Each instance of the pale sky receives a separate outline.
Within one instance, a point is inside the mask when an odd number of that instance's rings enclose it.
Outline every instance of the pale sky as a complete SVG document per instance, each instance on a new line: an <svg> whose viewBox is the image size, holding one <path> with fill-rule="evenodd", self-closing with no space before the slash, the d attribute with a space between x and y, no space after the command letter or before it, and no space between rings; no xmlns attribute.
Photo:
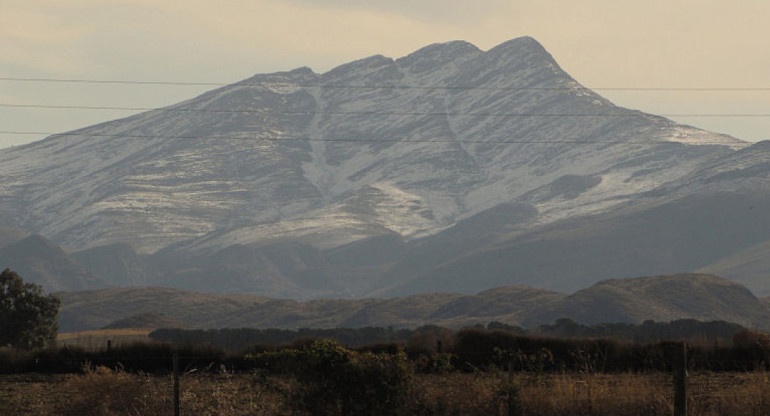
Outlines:
<svg viewBox="0 0 770 416"><path fill-rule="evenodd" d="M376 54L397 58L432 43L463 39L485 50L510 39L525 35L537 38L567 72L588 88L649 88L744 89L712 91L597 91L619 105L657 114L745 115L741 117L669 117L677 121L751 141L770 139L770 1L766 0L435 0L0 0L0 78L24 78L232 83L256 74L307 66L320 73L346 62ZM61 83L0 80L0 131L17 133L0 133L0 148L41 139L47 134L19 134L26 132L62 132L133 114L121 111L34 108L40 105L114 107L159 107L190 98L214 87L191 86Z"/></svg>

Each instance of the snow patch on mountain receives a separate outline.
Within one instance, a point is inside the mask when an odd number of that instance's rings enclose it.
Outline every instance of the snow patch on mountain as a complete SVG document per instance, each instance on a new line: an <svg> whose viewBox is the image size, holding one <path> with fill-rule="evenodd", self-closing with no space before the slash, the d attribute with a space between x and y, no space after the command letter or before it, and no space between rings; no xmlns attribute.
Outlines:
<svg viewBox="0 0 770 416"><path fill-rule="evenodd" d="M685 126L673 126L670 136L667 139L668 141L696 145L718 145L727 146L735 150L744 148L750 145L750 144L730 136L712 133Z"/></svg>
<svg viewBox="0 0 770 416"><path fill-rule="evenodd" d="M620 108L572 79L534 38L517 38L484 52L462 41L431 45L396 60L378 55L345 64L319 75L306 68L272 74L261 74L169 107L102 124L0 152L0 212L6 224L44 234L60 243L81 249L120 241L146 254L171 245L180 249L215 250L234 244L265 244L293 239L327 249L377 235L397 234L408 240L433 235L496 205L519 201L534 205L541 214L531 225L544 224L574 216L599 213L681 179L747 144L735 139L679 125L663 118Z"/></svg>

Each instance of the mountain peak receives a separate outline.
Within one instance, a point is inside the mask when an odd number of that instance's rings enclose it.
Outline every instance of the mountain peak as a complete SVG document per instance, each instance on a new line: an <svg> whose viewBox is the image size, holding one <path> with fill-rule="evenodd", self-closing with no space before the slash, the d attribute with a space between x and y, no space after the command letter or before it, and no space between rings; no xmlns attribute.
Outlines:
<svg viewBox="0 0 770 416"><path fill-rule="evenodd" d="M336 81L340 81L352 76L356 77L365 76L370 76L384 70L395 67L393 59L379 54L340 65L334 68L322 75L325 82Z"/></svg>
<svg viewBox="0 0 770 416"><path fill-rule="evenodd" d="M54 253L58 254L63 253L62 249L50 240L39 234L33 234L14 244L21 250L34 251L45 251L49 253Z"/></svg>
<svg viewBox="0 0 770 416"><path fill-rule="evenodd" d="M513 64L517 66L525 65L534 68L540 68L544 67L567 76L560 68L550 53L538 41L531 37L526 36L512 39L496 46L486 52L486 57L493 60L506 64Z"/></svg>
<svg viewBox="0 0 770 416"><path fill-rule="evenodd" d="M459 40L447 42L431 44L397 60L396 62L399 66L407 68L414 72L422 72L438 66L442 66L450 62L472 58L481 54L483 52L474 45L466 41Z"/></svg>
<svg viewBox="0 0 770 416"><path fill-rule="evenodd" d="M313 80L319 76L307 66L296 68L288 71L284 71L262 74L257 74L238 83L234 84L234 86L241 84L247 84L267 82L284 82L288 81L297 82L304 82ZM225 88L229 88L233 86L223 87Z"/></svg>
<svg viewBox="0 0 770 416"><path fill-rule="evenodd" d="M0 251L0 268L10 268L16 271L29 283L35 283L43 285L46 290L52 291L66 289L82 289L98 287L103 285L102 281L87 270L83 266L67 256L63 249L41 235L34 234L18 242L3 247Z"/></svg>
<svg viewBox="0 0 770 416"><path fill-rule="evenodd" d="M524 36L520 37L514 38L497 45L489 51L500 49L501 50L535 51L542 52L546 52L545 48L537 40L532 37L528 36Z"/></svg>

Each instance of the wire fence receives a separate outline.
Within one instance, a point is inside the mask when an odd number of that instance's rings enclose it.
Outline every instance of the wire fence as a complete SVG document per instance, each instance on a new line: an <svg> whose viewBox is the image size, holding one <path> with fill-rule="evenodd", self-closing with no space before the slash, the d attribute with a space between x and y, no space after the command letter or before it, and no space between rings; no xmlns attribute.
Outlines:
<svg viewBox="0 0 770 416"><path fill-rule="evenodd" d="M271 373L264 368L246 370L227 360L209 362L212 358L190 353L136 357L119 354L111 357L108 351L103 351L83 363L77 375L29 373L0 376L0 406L17 405L33 392L62 409L70 406L77 411L110 403L111 407L123 401L132 402L136 409L152 405L155 412L118 414L199 414L203 406L210 406L206 414L286 414L286 400L290 401L298 386L290 374ZM617 373L552 371L537 367L507 373L513 366L499 365L498 370L476 371L462 371L417 375L416 386L432 391L434 385L440 385L445 391L433 394L443 394L444 408L453 407L451 395L464 394L451 388L469 389L463 400L489 401L497 404L500 413L474 413L481 414L522 415L522 403L532 406L530 397L521 398L515 395L550 395L552 401L566 390L573 406L591 406L591 400L630 400L623 395L634 394L640 402L650 400L643 389L655 389L650 396L678 415L686 415L688 406L702 414L704 403L727 410L725 400L734 400L733 409L743 409L729 414L763 414L770 406L760 395L767 393L770 379L767 372L732 373L686 372L686 355L689 350L685 343L670 343L667 351L682 353L668 357L670 372ZM133 371L123 363L138 362L164 362L167 370L152 373ZM330 365L326 370L331 378L336 368ZM602 415L595 407L593 412L578 413ZM648 407L650 415L660 414ZM110 367L106 360L116 360Z"/></svg>

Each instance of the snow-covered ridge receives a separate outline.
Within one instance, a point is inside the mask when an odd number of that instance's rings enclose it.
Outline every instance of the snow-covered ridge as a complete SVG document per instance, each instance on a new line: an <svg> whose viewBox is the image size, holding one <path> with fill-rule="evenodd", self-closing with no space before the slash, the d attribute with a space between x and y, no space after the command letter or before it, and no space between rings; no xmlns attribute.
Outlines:
<svg viewBox="0 0 770 416"><path fill-rule="evenodd" d="M394 233L410 239L431 235L503 202L528 201L541 213L533 225L604 211L687 175L745 145L739 140L679 125L665 119L617 107L572 79L533 38L517 38L485 52L463 41L431 45L402 58L368 57L317 75L307 68L274 74L262 74L170 107L204 111L153 111L0 152L0 210L4 224L42 234L77 249L123 241L146 253L175 244L197 250L216 250L230 245L296 240L327 248L369 237ZM548 194L551 184L568 175L597 178L598 184L573 194Z"/></svg>

